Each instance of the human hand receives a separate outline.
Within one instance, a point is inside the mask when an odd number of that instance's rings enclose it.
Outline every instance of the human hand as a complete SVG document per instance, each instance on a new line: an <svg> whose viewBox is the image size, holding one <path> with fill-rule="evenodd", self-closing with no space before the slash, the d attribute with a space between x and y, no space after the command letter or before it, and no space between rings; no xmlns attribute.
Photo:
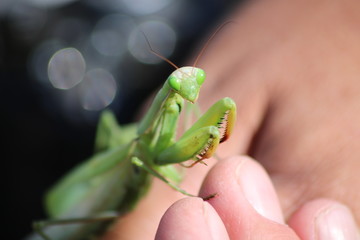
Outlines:
<svg viewBox="0 0 360 240"><path fill-rule="evenodd" d="M222 145L218 152L222 159L239 153L251 155L264 166L274 184L286 220L292 219L295 213L311 200L321 198L334 199L348 206L353 213L356 220L360 223L360 197L358 172L360 168L360 79L360 35L358 30L360 21L360 2L353 0L345 1L299 1L274 0L252 2L234 15L238 24L219 34L210 45L198 65L207 72L207 80L203 87L199 100L204 109L217 100L228 95L236 101L238 110L238 121L233 135L230 140ZM121 219L107 235L108 239L150 239L154 237L159 220L168 207L183 196L155 180L151 191L134 212ZM196 193L209 168L199 165L189 170L181 187L192 193ZM210 160L206 162L210 165L214 162Z"/></svg>
<svg viewBox="0 0 360 240"><path fill-rule="evenodd" d="M178 201L169 208L161 220L155 239L223 239L301 239L305 240L316 239L359 239L357 227L349 209L337 202L326 199L319 199L310 201L301 206L289 220L289 226L284 224L284 218L275 192L269 177L264 170L258 163L247 157L233 157L226 160L220 161L208 174L200 190L200 196L206 196L210 194L217 193L215 197L206 202L199 198L185 198Z"/></svg>

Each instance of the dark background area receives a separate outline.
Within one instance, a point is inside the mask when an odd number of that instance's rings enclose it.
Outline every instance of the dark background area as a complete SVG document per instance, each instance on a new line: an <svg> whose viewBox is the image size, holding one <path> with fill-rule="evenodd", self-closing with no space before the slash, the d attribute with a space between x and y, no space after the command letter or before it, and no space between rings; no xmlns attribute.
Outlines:
<svg viewBox="0 0 360 240"><path fill-rule="evenodd" d="M62 90L54 88L47 79L47 65L53 53L65 47L74 47L84 54L88 69L100 67L109 70L118 87L115 96L107 107L111 108L116 114L120 123L127 123L132 121L142 102L163 82L173 69L170 65L162 61L156 64L142 63L126 49L119 55L110 53L106 56L91 54L88 45L94 37L94 29L99 26L99 22L107 16L120 16L134 24L130 26L125 22L125 28L133 28L149 21L161 22L172 29L176 36L175 47L169 57L172 61L181 66L191 55L197 51L196 47L213 28L221 24L224 15L237 1L199 0L148 1L114 0L99 1L43 0L22 1L0 0L0 56L1 136L2 140L1 169L1 218L6 221L1 228L2 239L21 239L31 231L31 221L46 218L42 205L43 194L57 179L79 162L91 156L97 120L100 110L86 110L79 101L81 91L76 90L77 86L72 89ZM158 3L158 8L154 7L137 11L136 9L147 2ZM129 36L123 32L124 47L129 45ZM151 33L147 33L155 49L156 41L152 42ZM131 1L139 5L130 6Z"/></svg>

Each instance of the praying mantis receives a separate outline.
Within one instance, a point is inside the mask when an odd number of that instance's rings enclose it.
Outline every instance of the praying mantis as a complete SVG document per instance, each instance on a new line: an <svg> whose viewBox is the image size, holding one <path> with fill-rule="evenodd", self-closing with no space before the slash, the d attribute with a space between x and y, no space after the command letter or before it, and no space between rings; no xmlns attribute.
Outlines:
<svg viewBox="0 0 360 240"><path fill-rule="evenodd" d="M193 160L191 166L213 156L219 144L228 139L232 132L236 118L236 104L232 99L227 97L218 101L213 105L177 140L176 136L180 114L184 107L185 102L195 103L198 98L200 89L205 80L205 71L194 66L178 67L167 59L176 69L170 75L155 97L148 111L140 122L123 127L117 123L114 115L108 110L104 111L100 118L95 143L96 152L92 157L76 167L51 188L46 195L45 200L46 209L51 220L36 222L34 226L40 236L44 239L86 239L94 236L109 222L100 220L112 220L134 208L150 187L152 176L157 177L172 188L188 196L193 196L177 186L182 177L174 163L184 166L183 161Z"/></svg>

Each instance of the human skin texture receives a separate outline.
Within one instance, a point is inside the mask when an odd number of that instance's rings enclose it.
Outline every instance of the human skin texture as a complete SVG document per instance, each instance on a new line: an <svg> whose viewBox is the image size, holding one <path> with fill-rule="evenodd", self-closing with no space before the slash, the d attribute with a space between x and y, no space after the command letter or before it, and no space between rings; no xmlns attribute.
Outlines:
<svg viewBox="0 0 360 240"><path fill-rule="evenodd" d="M103 239L169 239L212 239L224 239L224 235L232 239L340 239L358 239L356 223L360 224L360 179L358 175L360 165L360 2L355 0L291 0L259 0L249 2L227 17L237 22L225 27L210 44L198 64L208 74L198 101L204 110L217 100L226 96L233 98L237 104L238 118L234 132L229 141L223 144L218 151L221 160L210 159L206 161L209 166L199 164L189 170L181 187L192 193L198 193L203 181L200 196L217 192L217 196L205 203L199 198L188 198L175 202L185 197L155 179L150 192L134 211L118 221ZM330 229L338 229L342 238L332 238ZM206 216L205 220L191 222L197 216ZM254 160L238 155L250 155ZM252 171L258 174L249 176Z"/></svg>

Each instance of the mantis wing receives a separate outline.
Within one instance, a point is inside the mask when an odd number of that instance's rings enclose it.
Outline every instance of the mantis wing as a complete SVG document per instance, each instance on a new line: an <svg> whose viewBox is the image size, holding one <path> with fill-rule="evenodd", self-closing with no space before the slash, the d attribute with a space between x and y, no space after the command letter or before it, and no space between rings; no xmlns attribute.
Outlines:
<svg viewBox="0 0 360 240"><path fill-rule="evenodd" d="M105 150L116 147L120 145L126 144L130 142L136 138L137 124L134 123L123 126L119 125L113 112L109 110L104 110L101 114L99 120L95 141L95 152L99 152Z"/></svg>
<svg viewBox="0 0 360 240"><path fill-rule="evenodd" d="M81 218L88 216L94 216L109 211L118 211L121 213L131 210L137 201L146 191L148 187L149 178L147 173L135 167L129 160L133 150L133 143L124 145L99 153L82 164L77 167L49 191L46 197L46 204L47 210L52 218L61 219ZM100 224L73 224L58 226L51 226L46 229L45 233L57 239L80 239L76 237L85 236L87 231L91 231Z"/></svg>

